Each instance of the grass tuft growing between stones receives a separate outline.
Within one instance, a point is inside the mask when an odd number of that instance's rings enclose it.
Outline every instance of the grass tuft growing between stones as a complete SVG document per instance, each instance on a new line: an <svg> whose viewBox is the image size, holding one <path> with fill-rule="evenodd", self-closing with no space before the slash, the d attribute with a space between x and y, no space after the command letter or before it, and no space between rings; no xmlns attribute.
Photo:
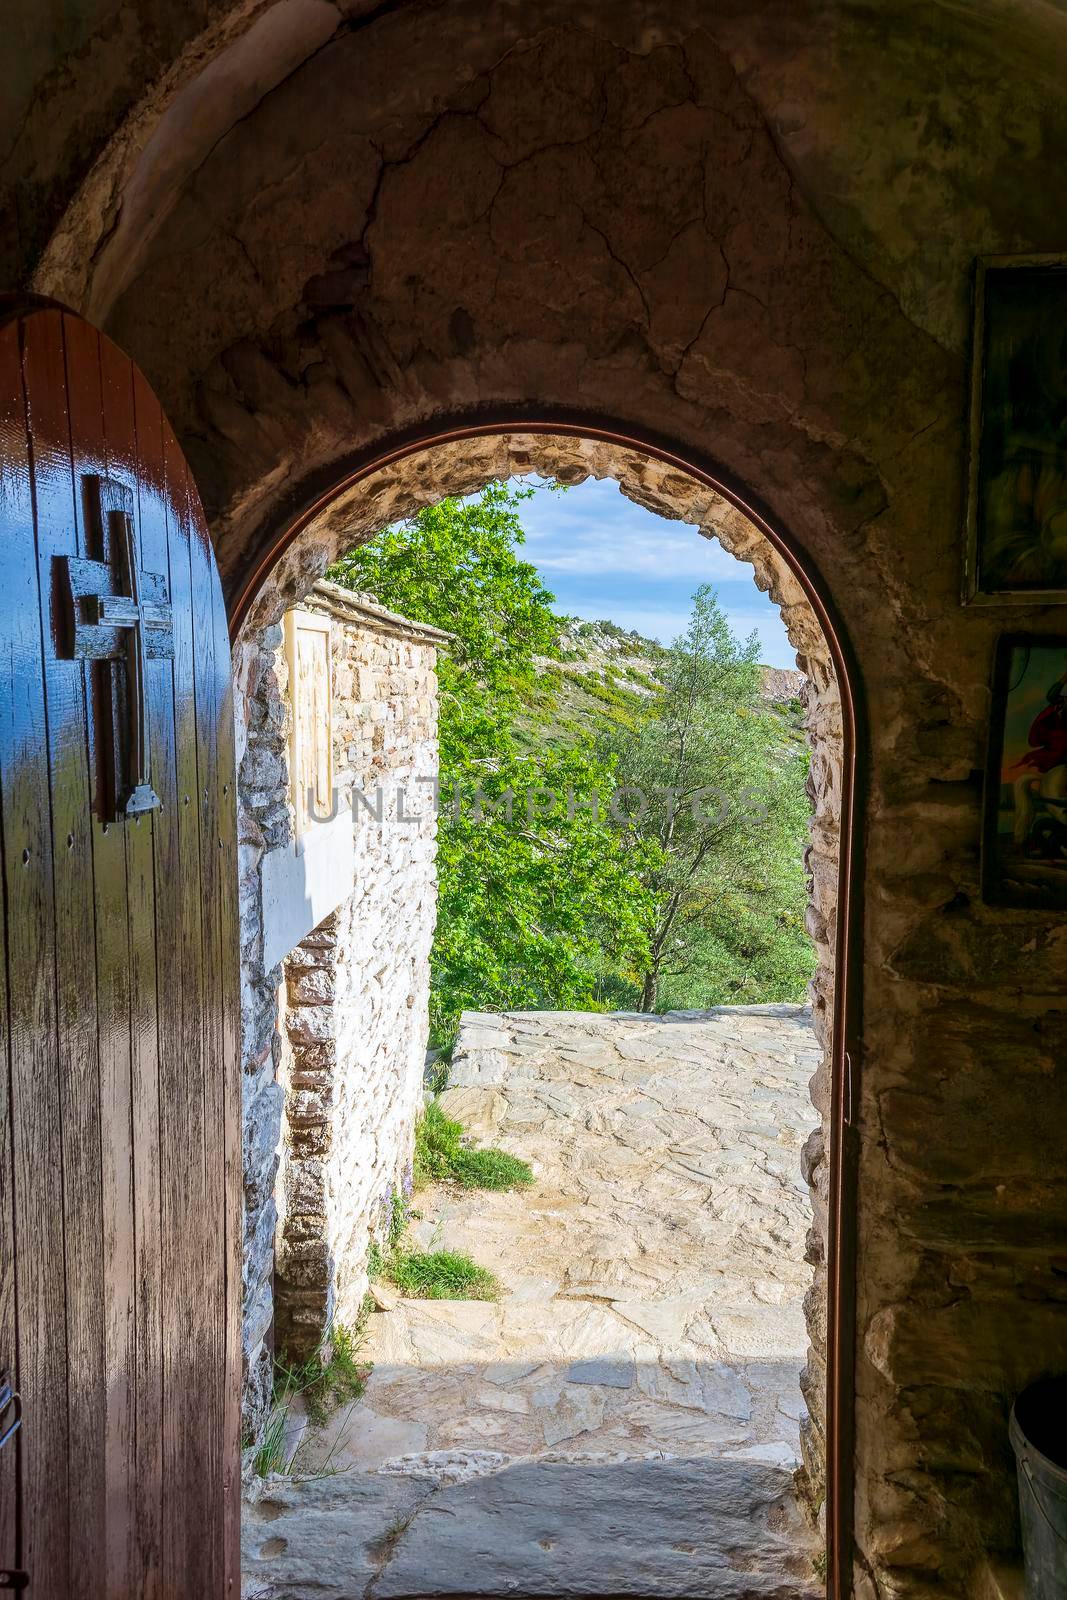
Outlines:
<svg viewBox="0 0 1067 1600"><path fill-rule="evenodd" d="M286 1433L289 1414L295 1400L302 1399L309 1421L321 1427L339 1406L362 1398L372 1363L360 1361L358 1353L365 1336L368 1308L366 1301L353 1328L339 1323L332 1326L326 1343L330 1353L327 1358L320 1352L302 1364L288 1362L283 1353L275 1361L271 1409L252 1462L252 1471L259 1477L288 1472L292 1464L286 1457Z"/></svg>
<svg viewBox="0 0 1067 1600"><path fill-rule="evenodd" d="M447 1116L436 1099L431 1099L415 1130L414 1181L417 1189L433 1181L452 1181L465 1188L501 1191L528 1187L533 1181L533 1171L528 1163L496 1148L478 1149L464 1143L464 1129L460 1122Z"/></svg>
<svg viewBox="0 0 1067 1600"><path fill-rule="evenodd" d="M276 1364L275 1400L281 1399L287 1404L299 1395L302 1399L309 1419L315 1426L322 1426L339 1406L362 1397L371 1368L370 1363L359 1361L359 1350L365 1337L367 1311L364 1307L355 1326L351 1328L339 1323L333 1326L324 1345L330 1353L325 1359L321 1351L300 1365L288 1364L282 1356Z"/></svg>
<svg viewBox="0 0 1067 1600"><path fill-rule="evenodd" d="M496 1148L460 1148L453 1163L452 1176L462 1187L498 1191L526 1188L533 1182L533 1171L528 1163Z"/></svg>
<svg viewBox="0 0 1067 1600"><path fill-rule="evenodd" d="M502 1291L499 1281L490 1270L477 1264L470 1256L459 1252L396 1249L385 1261L384 1273L406 1298L437 1300L471 1300L486 1301L498 1299Z"/></svg>
<svg viewBox="0 0 1067 1600"><path fill-rule="evenodd" d="M455 1039L454 1033L447 1044L432 1051L424 1073L424 1083L435 1097L449 1088Z"/></svg>
<svg viewBox="0 0 1067 1600"><path fill-rule="evenodd" d="M266 1477L272 1474L285 1472L289 1464L285 1458L285 1435L290 1400L279 1400L276 1388L271 1408L252 1462L252 1471L256 1477Z"/></svg>
<svg viewBox="0 0 1067 1600"><path fill-rule="evenodd" d="M337 1324L330 1335L330 1358L325 1362L318 1355L304 1368L305 1378L301 1391L309 1419L317 1426L321 1426L338 1407L363 1397L371 1365L358 1359L358 1351L363 1341L365 1313L361 1311L359 1324L353 1329Z"/></svg>

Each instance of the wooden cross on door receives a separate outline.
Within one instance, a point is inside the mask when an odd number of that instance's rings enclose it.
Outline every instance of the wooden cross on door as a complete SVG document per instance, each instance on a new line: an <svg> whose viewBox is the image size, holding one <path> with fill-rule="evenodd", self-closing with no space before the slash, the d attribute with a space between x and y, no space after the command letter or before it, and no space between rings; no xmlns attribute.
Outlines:
<svg viewBox="0 0 1067 1600"><path fill-rule="evenodd" d="M127 725L123 738L114 671L108 672L109 706L97 710L98 723L105 709L106 779L108 792L104 809L111 815L135 816L160 808L161 802L151 784L147 660L174 657L172 614L165 576L145 571L139 566L132 489L116 480L88 475L85 480L90 534L95 536L103 561L64 557L61 564L67 581L70 625L69 655L82 661L125 662ZM126 745L125 762L119 747Z"/></svg>

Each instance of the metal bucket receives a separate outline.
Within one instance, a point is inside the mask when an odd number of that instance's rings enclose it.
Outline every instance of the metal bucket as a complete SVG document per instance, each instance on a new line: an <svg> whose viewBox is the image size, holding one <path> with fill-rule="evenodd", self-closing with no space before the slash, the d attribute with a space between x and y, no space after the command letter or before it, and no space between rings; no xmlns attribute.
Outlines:
<svg viewBox="0 0 1067 1600"><path fill-rule="evenodd" d="M1011 1411L1009 1435L1017 1463L1024 1557L1026 1600L1067 1600L1067 1376L1042 1380L1022 1391Z"/></svg>

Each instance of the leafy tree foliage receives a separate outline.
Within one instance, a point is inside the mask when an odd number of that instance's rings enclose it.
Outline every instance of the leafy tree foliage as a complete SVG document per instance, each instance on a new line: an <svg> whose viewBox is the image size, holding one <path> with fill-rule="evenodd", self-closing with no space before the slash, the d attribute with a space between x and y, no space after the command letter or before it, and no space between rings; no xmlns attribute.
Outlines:
<svg viewBox="0 0 1067 1600"><path fill-rule="evenodd" d="M510 723L521 707L523 691L534 682L533 656L554 654L559 622L550 609L553 596L542 584L535 567L516 554L524 539L518 507L533 491L493 482L473 501L446 499L349 553L327 573L331 581L371 594L383 604L409 617L454 633L454 642L438 661L442 774L457 779L459 767L482 759L494 767L510 745Z"/></svg>
<svg viewBox="0 0 1067 1600"><path fill-rule="evenodd" d="M531 751L516 738L516 716L535 689L534 657L555 655L559 621L534 567L517 555L524 538L518 509L530 491L494 482L473 501L446 500L347 555L329 573L331 580L373 596L411 618L450 630L456 638L439 660L441 792L438 838L439 910L432 956L432 1020L435 1039L447 1040L462 1009L579 1008L594 1006L597 975L605 962L629 973L646 965L650 901L640 875L648 856L581 801L595 792L608 797L615 786L610 761L595 756L590 737L569 748Z"/></svg>
<svg viewBox="0 0 1067 1600"><path fill-rule="evenodd" d="M563 624L533 565L521 559L523 489L496 483L470 501L445 500L346 556L329 576L411 617L452 631L455 642L439 657L441 790L438 836L439 912L432 957L432 1036L447 1043L462 1009L634 1007L655 1010L801 998L814 961L803 927L805 897L800 862L807 825L807 749L795 720L762 702L756 641L735 641L710 588L697 591L687 634L655 658L656 686L642 678L643 696L626 693L611 677L570 671L556 644ZM598 738L573 714L561 714L577 693L594 711Z"/></svg>
<svg viewBox="0 0 1067 1600"><path fill-rule="evenodd" d="M636 847L652 847L642 879L654 908L639 1004L642 1010L799 998L812 967L812 952L803 932L804 891L800 863L808 815L804 789L808 753L798 733L761 701L757 637L738 643L711 589L703 585L695 595L688 631L669 651L660 673L663 688L653 715L624 735L609 729L600 739L600 753L613 763L620 788L616 801L633 802L623 829Z"/></svg>

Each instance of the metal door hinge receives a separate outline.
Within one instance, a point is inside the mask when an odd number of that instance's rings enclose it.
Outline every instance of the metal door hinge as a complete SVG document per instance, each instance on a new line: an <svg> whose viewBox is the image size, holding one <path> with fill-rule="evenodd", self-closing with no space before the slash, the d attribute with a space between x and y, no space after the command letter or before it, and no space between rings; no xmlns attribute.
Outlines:
<svg viewBox="0 0 1067 1600"><path fill-rule="evenodd" d="M0 1373L0 1448L5 1446L22 1425L22 1409L21 1398L14 1388L10 1374L3 1369ZM21 1591L28 1589L30 1581L29 1574L21 1569L0 1569L0 1590ZM9 1412L14 1413L8 1421Z"/></svg>
<svg viewBox="0 0 1067 1600"><path fill-rule="evenodd" d="M22 1403L19 1394L14 1389L10 1374L4 1369L0 1374L0 1449L6 1444L22 1425ZM9 1411L13 1411L13 1416L9 1423L5 1420Z"/></svg>
<svg viewBox="0 0 1067 1600"><path fill-rule="evenodd" d="M854 1111L854 1098L853 1065L851 1054L847 1051L844 1053L843 1116L844 1125L848 1127L852 1126Z"/></svg>

